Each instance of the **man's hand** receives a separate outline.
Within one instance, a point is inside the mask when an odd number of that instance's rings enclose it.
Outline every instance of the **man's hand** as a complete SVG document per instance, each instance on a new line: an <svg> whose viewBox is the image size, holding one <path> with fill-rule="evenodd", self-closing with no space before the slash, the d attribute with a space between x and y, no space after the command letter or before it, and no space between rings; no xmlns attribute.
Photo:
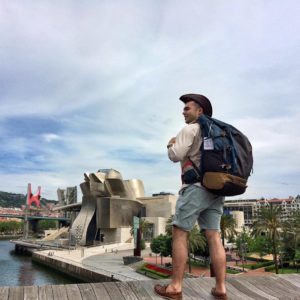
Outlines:
<svg viewBox="0 0 300 300"><path fill-rule="evenodd" d="M169 148L174 144L176 143L176 138L174 137L172 137L168 143L167 146L167 148Z"/></svg>

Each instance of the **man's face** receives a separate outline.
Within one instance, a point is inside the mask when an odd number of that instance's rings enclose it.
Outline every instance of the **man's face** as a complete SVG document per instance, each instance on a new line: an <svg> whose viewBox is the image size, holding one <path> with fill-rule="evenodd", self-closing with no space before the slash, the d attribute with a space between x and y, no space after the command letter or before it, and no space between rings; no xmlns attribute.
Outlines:
<svg viewBox="0 0 300 300"><path fill-rule="evenodd" d="M203 112L202 108L199 106L193 101L190 101L186 103L183 110L183 115L187 124L195 122L198 118Z"/></svg>

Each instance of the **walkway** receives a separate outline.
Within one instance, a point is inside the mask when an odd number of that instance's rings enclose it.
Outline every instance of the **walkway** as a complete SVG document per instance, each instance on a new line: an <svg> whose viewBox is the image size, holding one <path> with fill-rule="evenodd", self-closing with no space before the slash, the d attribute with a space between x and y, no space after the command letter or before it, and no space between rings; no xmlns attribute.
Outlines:
<svg viewBox="0 0 300 300"><path fill-rule="evenodd" d="M76 300L90 300L94 299L101 300L150 300L154 299L157 300L162 299L153 293L153 285L159 282L164 283L170 282L168 280L154 281L138 281L116 282L66 285L31 286L23 287L0 287L0 300L21 300L25 299L50 300L56 300L54 299L65 300L69 299ZM300 275L290 274L292 275L277 275L262 277L231 277L227 279L227 290L229 299L255 300L300 299ZM209 278L203 278L184 279L184 299L213 299L209 292L214 284L214 278Z"/></svg>
<svg viewBox="0 0 300 300"><path fill-rule="evenodd" d="M147 277L138 273L132 268L129 266L123 264L123 256L132 255L133 251L130 244L122 243L88 248L80 248L76 250L45 250L36 252L33 256L33 259L38 259L39 262L44 262L39 258L43 257L47 260L51 260L52 265L54 268L57 263L64 267L59 270L64 271L68 274L75 276L70 271L80 270L78 272L85 274L91 274L91 277L98 279L93 275L100 274L108 278L113 278L118 281L151 280ZM96 282L88 278L89 282ZM68 264L69 268L66 268Z"/></svg>

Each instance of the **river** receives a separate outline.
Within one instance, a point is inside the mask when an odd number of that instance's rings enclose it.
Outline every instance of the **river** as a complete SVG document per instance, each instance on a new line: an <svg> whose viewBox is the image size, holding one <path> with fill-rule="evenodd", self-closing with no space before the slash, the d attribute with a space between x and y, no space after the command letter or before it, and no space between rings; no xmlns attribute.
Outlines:
<svg viewBox="0 0 300 300"><path fill-rule="evenodd" d="M62 274L57 272L56 271L32 262L31 257L29 256L18 255L14 254L14 244L10 243L9 240L0 240L0 286L21 286L36 285L59 284L66 284L75 283L77 280L69 278Z"/></svg>

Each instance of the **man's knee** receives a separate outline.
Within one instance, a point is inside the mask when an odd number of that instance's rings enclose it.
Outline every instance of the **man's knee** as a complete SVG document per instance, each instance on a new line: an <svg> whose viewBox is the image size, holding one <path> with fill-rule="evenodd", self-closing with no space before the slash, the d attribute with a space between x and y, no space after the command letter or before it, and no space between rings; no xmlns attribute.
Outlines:
<svg viewBox="0 0 300 300"><path fill-rule="evenodd" d="M205 232L206 237L209 244L221 243L220 235L219 231L215 230L210 230L206 229Z"/></svg>
<svg viewBox="0 0 300 300"><path fill-rule="evenodd" d="M173 239L176 238L187 238L188 232L178 227L173 225L172 229L172 233Z"/></svg>

